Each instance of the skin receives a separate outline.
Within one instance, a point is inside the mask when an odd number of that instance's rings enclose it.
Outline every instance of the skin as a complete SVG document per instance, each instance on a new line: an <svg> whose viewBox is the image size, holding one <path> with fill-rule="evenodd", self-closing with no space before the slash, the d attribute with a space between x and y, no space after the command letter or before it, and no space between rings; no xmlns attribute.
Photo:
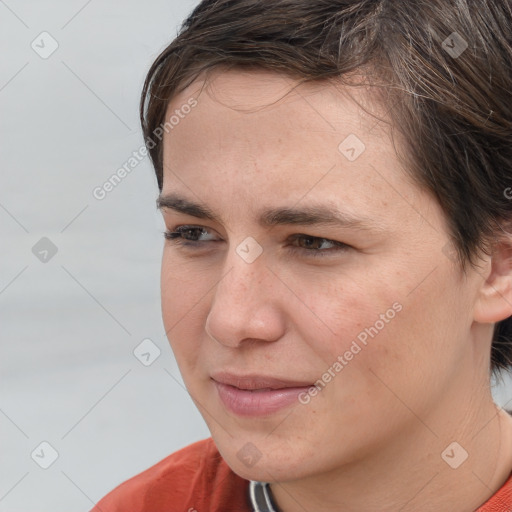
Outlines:
<svg viewBox="0 0 512 512"><path fill-rule="evenodd" d="M172 99L166 118L193 97L199 103L164 139L164 181L162 195L173 193L208 207L218 218L216 222L162 207L166 228L173 233L179 225L199 226L189 247L166 239L162 259L161 285L163 322L187 389L208 425L218 449L230 467L243 478L268 482L282 512L313 510L354 512L473 511L502 486L512 470L512 419L493 403L489 385L490 342L494 323L512 315L511 241L497 243L492 257L482 256L479 268L463 273L445 251L450 237L443 211L432 197L412 183L396 155L390 135L390 123L378 122L368 111L386 117L371 91L324 84L301 85L293 91L290 78L264 71L216 71L205 86L202 77ZM397 302L402 308L307 405L297 403L267 417L243 418L226 411L210 378L213 371L225 370L240 374L251 373L316 382L351 345L352 341ZM266 208L314 205L335 205L338 209L369 220L367 228L323 225L280 225L269 228L258 224L259 213ZM365 145L364 153L351 162L337 148L349 134L355 134ZM237 254L236 247L250 235L264 251L250 264ZM469 455L455 470L440 455L454 441ZM251 442L261 458L250 468L237 455ZM329 242L306 237L339 241L349 246L337 252ZM459 461L464 452L457 446L452 457Z"/></svg>

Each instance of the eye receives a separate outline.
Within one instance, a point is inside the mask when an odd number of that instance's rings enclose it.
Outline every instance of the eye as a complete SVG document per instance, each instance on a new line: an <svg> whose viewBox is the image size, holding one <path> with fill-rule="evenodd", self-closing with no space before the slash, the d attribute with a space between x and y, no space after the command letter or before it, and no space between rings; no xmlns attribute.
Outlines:
<svg viewBox="0 0 512 512"><path fill-rule="evenodd" d="M325 238L302 234L295 234L288 238L289 245L287 247L290 252L298 252L301 256L310 257L320 257L332 255L336 253L344 252L351 248L349 245L336 241ZM174 244L191 248L199 248L203 243L210 242L218 242L222 240L205 227L190 225L182 225L176 227L172 230L164 232L164 237Z"/></svg>
<svg viewBox="0 0 512 512"><path fill-rule="evenodd" d="M184 245L197 245L202 242L215 241L219 240L205 228L200 226L182 225L184 226L178 226L172 230L164 232L164 238L174 243Z"/></svg>
<svg viewBox="0 0 512 512"><path fill-rule="evenodd" d="M341 242L335 241L329 239L302 234L295 234L289 240L295 245L291 245L290 250L295 251L301 251L308 256L322 256L348 250L350 246Z"/></svg>

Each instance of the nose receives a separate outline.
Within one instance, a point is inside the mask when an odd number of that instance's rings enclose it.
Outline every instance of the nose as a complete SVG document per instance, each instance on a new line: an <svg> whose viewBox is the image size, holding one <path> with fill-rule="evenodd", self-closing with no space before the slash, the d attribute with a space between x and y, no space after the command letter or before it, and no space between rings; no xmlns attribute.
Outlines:
<svg viewBox="0 0 512 512"><path fill-rule="evenodd" d="M262 341L271 342L276 341L282 337L286 328L285 317L280 289L275 276L267 267L262 257L249 264L234 252L226 263L226 271L223 277L217 285L213 295L209 313L205 323L205 330L212 339L227 347L238 347L248 341Z"/></svg>

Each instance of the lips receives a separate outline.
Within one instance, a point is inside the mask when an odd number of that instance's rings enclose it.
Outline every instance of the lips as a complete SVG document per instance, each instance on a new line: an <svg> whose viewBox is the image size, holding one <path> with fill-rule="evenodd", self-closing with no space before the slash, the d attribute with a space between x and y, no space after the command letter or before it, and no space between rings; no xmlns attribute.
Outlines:
<svg viewBox="0 0 512 512"><path fill-rule="evenodd" d="M212 379L222 403L229 411L240 416L268 416L294 403L298 404L298 396L312 386L311 382L286 379L252 374L244 376L224 372L212 374Z"/></svg>
<svg viewBox="0 0 512 512"><path fill-rule="evenodd" d="M220 373L215 373L212 375L212 379L219 383L229 385L244 390L256 390L269 389L273 390L286 388L303 387L307 387L313 385L311 382L285 379L266 376L262 376L254 374L243 376L237 376L233 374L225 372Z"/></svg>

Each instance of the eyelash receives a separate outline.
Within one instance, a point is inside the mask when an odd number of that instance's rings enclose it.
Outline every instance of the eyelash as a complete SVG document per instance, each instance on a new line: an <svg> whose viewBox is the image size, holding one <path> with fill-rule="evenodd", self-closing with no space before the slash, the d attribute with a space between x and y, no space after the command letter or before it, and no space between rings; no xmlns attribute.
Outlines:
<svg viewBox="0 0 512 512"><path fill-rule="evenodd" d="M351 248L349 245L336 241L321 237L317 237L304 234L295 234L290 237L292 242L301 239L307 239L315 241L320 241L327 242L333 245L333 247L328 249L308 249L303 247L289 246L288 249L292 252L300 252L312 257L324 257L333 253L343 252ZM173 243L184 247L197 248L199 244L207 243L209 240L204 241L198 240L187 240L182 237L183 233L187 231L194 230L200 231L202 235L209 230L199 226L187 225L181 225L183 226L178 226L172 231L166 231L163 233L165 239Z"/></svg>

